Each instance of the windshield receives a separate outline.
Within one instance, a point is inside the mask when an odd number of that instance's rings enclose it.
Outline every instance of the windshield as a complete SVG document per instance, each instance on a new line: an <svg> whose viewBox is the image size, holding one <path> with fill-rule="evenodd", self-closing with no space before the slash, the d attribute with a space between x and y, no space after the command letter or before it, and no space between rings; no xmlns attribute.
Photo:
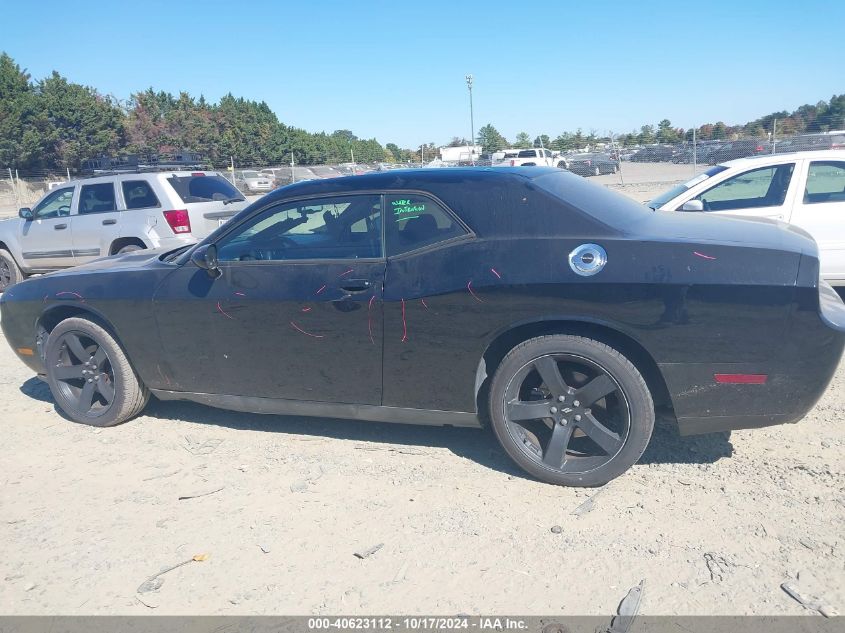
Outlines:
<svg viewBox="0 0 845 633"><path fill-rule="evenodd" d="M655 210L674 198L707 179L727 169L727 167L721 165L717 165L709 169L690 180L674 187L656 197L647 203L650 208Z"/></svg>
<svg viewBox="0 0 845 633"><path fill-rule="evenodd" d="M256 171L243 171L242 174L244 178L259 178L264 177Z"/></svg>

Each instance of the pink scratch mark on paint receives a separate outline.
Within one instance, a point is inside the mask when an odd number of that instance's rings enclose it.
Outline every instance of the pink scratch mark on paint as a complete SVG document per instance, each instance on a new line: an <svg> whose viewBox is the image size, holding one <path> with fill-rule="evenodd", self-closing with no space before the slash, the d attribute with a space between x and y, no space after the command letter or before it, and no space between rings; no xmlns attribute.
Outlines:
<svg viewBox="0 0 845 633"><path fill-rule="evenodd" d="M301 312L308 312L312 310L312 308L310 307L303 307L301 310Z"/></svg>
<svg viewBox="0 0 845 633"><path fill-rule="evenodd" d="M370 299L368 303L368 331L370 340L372 344L375 344L374 339L372 332L372 318L371 313L372 305L375 299L375 294Z"/></svg>
<svg viewBox="0 0 845 633"><path fill-rule="evenodd" d="M424 307L424 308L428 310L429 308L425 301L425 299L421 299L421 302Z"/></svg>
<svg viewBox="0 0 845 633"><path fill-rule="evenodd" d="M57 292L55 296L58 297L65 295L71 295L79 299L83 302L85 301L84 297L78 293L71 291L60 291L62 292Z"/></svg>
<svg viewBox="0 0 845 633"><path fill-rule="evenodd" d="M230 319L234 320L234 317L233 317L224 311L221 306L219 301L218 301L216 306L218 311L226 317Z"/></svg>
<svg viewBox="0 0 845 633"><path fill-rule="evenodd" d="M301 333L314 338L322 338L325 336L311 333L308 332L300 328L295 322L291 321L290 324L292 327Z"/></svg>
<svg viewBox="0 0 845 633"><path fill-rule="evenodd" d="M341 278L346 276L355 271L353 270L355 269L348 269L348 270L342 273L337 277L340 278Z"/></svg>
<svg viewBox="0 0 845 633"><path fill-rule="evenodd" d="M401 298L402 316L403 332L403 336L401 340L402 342L406 342L408 337L407 334L407 326L406 317L405 302L404 297L402 300Z"/></svg>
<svg viewBox="0 0 845 633"><path fill-rule="evenodd" d="M318 289L315 294L319 294L323 292L326 288L328 286L324 285Z"/></svg>
<svg viewBox="0 0 845 633"><path fill-rule="evenodd" d="M467 288L470 293L477 302L484 303L484 301L478 297L475 293L472 288L472 280L470 280L467 285Z"/></svg>
<svg viewBox="0 0 845 633"><path fill-rule="evenodd" d="M496 268L490 268L491 272L498 278L501 279L501 275L494 269Z"/></svg>
<svg viewBox="0 0 845 633"><path fill-rule="evenodd" d="M706 255L696 251L692 251L694 255L707 260L716 260L717 258L713 256Z"/></svg>
<svg viewBox="0 0 845 633"><path fill-rule="evenodd" d="M234 295L239 296L246 296L245 293L241 292L235 292Z"/></svg>

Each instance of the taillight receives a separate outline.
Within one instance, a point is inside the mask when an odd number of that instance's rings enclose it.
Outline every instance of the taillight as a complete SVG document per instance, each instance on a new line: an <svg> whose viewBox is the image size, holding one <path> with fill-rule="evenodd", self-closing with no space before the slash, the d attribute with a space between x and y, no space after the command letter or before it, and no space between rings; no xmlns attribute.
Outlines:
<svg viewBox="0 0 845 633"><path fill-rule="evenodd" d="M163 212L165 218L174 233L190 233L191 229L190 218L187 210L168 210Z"/></svg>
<svg viewBox="0 0 845 633"><path fill-rule="evenodd" d="M588 167L591 166L592 163L591 160L587 159L589 160L586 160L585 162Z"/></svg>
<svg viewBox="0 0 845 633"><path fill-rule="evenodd" d="M764 150L763 146L757 146L755 149L756 152L762 152Z"/></svg>
<svg viewBox="0 0 845 633"><path fill-rule="evenodd" d="M516 161L512 159L510 162L510 166L515 166Z"/></svg>

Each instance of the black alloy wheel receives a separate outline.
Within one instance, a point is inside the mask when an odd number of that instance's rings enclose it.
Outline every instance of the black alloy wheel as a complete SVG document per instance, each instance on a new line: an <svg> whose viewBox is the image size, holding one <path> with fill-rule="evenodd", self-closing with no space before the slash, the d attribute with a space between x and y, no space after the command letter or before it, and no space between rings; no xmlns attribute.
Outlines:
<svg viewBox="0 0 845 633"><path fill-rule="evenodd" d="M70 331L61 335L54 343L58 348L58 357L53 359L50 370L65 403L76 413L84 417L98 417L106 413L113 404L115 396L114 373L111 361L104 347L83 332Z"/></svg>
<svg viewBox="0 0 845 633"><path fill-rule="evenodd" d="M588 486L603 484L625 471L640 457L650 438L654 420L653 406L648 388L636 368L616 350L594 340L571 336L558 335L533 339L514 349L503 361L491 387L491 411L494 430L503 446L519 465L542 480L557 484Z"/></svg>
<svg viewBox="0 0 845 633"><path fill-rule="evenodd" d="M138 414L144 407L149 398L149 392L144 386L133 369L125 353L109 331L100 324L86 318L74 317L61 322L50 332L46 345L45 364L48 384L58 407L75 422L102 427L110 426L124 422Z"/></svg>

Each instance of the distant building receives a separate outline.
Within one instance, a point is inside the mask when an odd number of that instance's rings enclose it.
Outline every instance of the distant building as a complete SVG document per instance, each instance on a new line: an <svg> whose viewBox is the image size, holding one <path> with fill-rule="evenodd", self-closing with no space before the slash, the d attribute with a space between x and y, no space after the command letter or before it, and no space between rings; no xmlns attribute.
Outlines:
<svg viewBox="0 0 845 633"><path fill-rule="evenodd" d="M482 146L478 145L471 146L466 144L466 146L450 147L443 147L439 148L440 158L443 162L451 163L468 162L474 160L478 160L482 152Z"/></svg>

